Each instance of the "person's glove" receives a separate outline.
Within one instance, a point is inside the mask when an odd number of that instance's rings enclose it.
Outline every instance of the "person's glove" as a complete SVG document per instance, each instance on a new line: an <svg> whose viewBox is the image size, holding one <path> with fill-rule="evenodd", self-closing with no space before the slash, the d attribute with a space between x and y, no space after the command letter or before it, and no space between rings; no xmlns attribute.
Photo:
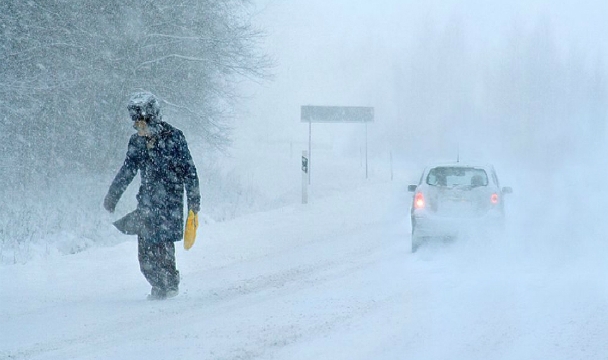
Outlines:
<svg viewBox="0 0 608 360"><path fill-rule="evenodd" d="M193 210L189 210L184 233L184 249L189 250L193 245L195 241L197 228L198 228L198 214L194 213Z"/></svg>
<svg viewBox="0 0 608 360"><path fill-rule="evenodd" d="M104 208L111 213L113 213L115 209L116 205L116 202L108 192L104 200Z"/></svg>

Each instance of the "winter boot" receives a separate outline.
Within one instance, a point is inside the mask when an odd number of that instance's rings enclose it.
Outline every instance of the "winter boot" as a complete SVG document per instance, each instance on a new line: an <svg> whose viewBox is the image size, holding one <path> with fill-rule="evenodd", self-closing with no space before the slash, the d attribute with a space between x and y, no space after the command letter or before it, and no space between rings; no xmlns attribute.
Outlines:
<svg viewBox="0 0 608 360"><path fill-rule="evenodd" d="M178 288L172 288L168 290L167 290L165 294L165 298L171 298L176 296L180 293L179 292Z"/></svg>
<svg viewBox="0 0 608 360"><path fill-rule="evenodd" d="M157 287L152 287L151 292L147 297L148 300L162 300L166 298L167 296L167 292L164 290Z"/></svg>

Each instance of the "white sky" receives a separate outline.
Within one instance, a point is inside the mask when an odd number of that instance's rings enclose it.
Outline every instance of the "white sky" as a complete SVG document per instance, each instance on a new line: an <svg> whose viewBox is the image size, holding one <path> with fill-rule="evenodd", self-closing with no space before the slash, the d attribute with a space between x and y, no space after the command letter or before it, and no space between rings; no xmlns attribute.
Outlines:
<svg viewBox="0 0 608 360"><path fill-rule="evenodd" d="M574 52L591 64L603 58L603 68L608 70L608 21L608 1L542 1L538 0L492 1L471 0L465 1L399 1L395 0L375 1L346 1L301 0L285 1L260 0L256 22L269 33L266 46L269 53L276 58L275 80L253 90L254 98L246 107L248 113L243 121L248 137L252 127L267 137L288 138L306 141L307 127L299 124L299 105L352 105L375 106L378 122L395 115L391 80L394 63L430 32L441 32L447 28L462 32L468 48L474 53L488 53L505 44L514 33L530 33L537 26L547 26L556 44L565 55Z"/></svg>

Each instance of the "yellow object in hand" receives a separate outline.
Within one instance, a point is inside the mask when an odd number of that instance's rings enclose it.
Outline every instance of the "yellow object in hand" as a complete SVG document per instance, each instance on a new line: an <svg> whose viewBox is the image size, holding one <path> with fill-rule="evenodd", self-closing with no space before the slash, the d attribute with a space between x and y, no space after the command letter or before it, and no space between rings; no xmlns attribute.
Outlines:
<svg viewBox="0 0 608 360"><path fill-rule="evenodd" d="M192 247L195 241L197 228L198 228L198 214L193 213L193 210L189 210L184 233L184 247L187 251Z"/></svg>

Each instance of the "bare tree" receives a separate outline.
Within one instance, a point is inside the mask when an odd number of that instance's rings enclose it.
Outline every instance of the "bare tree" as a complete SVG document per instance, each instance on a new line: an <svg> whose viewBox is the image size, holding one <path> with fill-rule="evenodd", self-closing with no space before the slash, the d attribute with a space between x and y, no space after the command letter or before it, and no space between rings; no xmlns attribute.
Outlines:
<svg viewBox="0 0 608 360"><path fill-rule="evenodd" d="M143 89L156 93L164 103L166 112L196 130L209 146L222 149L230 144L230 115L238 95L235 85L243 77L261 81L268 76L272 61L258 49L264 35L250 21L250 3L245 0L185 0L177 2L173 0L87 0L83 1L47 0L8 0L0 2L0 115L5 128L0 134L0 142L5 155L0 162L0 166L12 169L22 182L25 176L37 176L36 172L79 168L99 171L108 167L108 160L122 156L125 144L117 145L113 139L124 140L126 99L130 92Z"/></svg>

